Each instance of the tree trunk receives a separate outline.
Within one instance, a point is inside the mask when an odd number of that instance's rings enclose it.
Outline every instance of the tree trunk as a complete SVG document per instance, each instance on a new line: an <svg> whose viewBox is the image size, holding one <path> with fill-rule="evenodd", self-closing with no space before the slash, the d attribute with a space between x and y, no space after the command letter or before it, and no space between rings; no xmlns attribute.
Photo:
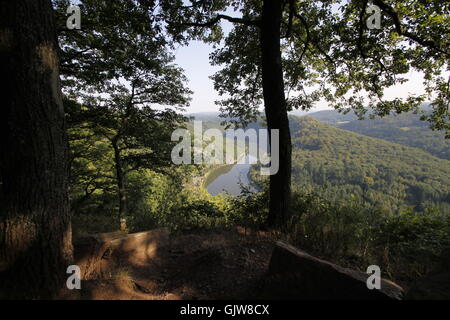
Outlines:
<svg viewBox="0 0 450 320"><path fill-rule="evenodd" d="M52 9L50 0L16 0L0 2L0 79L2 77L0 121L0 298L53 298L64 285L67 277L66 270L72 261L72 253L70 215L68 196L67 143L65 132L64 113L60 87L57 43Z"/></svg>
<svg viewBox="0 0 450 320"><path fill-rule="evenodd" d="M120 150L118 144L118 138L117 136L112 140L112 144L114 149L115 160L116 176L118 189L119 201L119 226L121 231L127 231L126 219L127 211L127 201L125 183L125 174L123 169L123 165Z"/></svg>
<svg viewBox="0 0 450 320"><path fill-rule="evenodd" d="M265 108L265 112L267 119L268 129L279 129L280 138L279 145L279 161L280 165L279 170L276 174L270 176L269 207L268 225L274 227L281 227L289 220L289 209L291 189L291 140L284 89L283 71L282 66L281 59L280 38L281 40L280 30L282 11L282 1L276 0L264 0L262 14L261 37L260 42L262 58L262 72L263 92Z"/></svg>

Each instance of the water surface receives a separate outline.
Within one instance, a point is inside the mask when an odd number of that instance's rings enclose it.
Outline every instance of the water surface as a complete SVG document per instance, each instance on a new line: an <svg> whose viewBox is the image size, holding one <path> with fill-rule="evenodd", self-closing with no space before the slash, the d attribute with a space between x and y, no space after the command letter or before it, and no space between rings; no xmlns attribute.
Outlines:
<svg viewBox="0 0 450 320"><path fill-rule="evenodd" d="M217 168L210 172L207 177L205 184L206 188L211 195L215 195L227 192L235 197L241 193L241 185L246 186L250 186L250 181L248 177L248 174L251 167L250 160L248 159L256 159L251 156L247 156L244 164L238 164L225 165Z"/></svg>

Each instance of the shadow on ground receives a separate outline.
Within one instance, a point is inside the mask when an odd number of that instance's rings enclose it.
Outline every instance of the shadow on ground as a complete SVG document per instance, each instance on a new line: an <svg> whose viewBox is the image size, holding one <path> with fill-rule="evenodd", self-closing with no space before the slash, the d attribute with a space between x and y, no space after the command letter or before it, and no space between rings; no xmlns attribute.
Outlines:
<svg viewBox="0 0 450 320"><path fill-rule="evenodd" d="M89 300L111 300L124 299L128 300L141 299L162 300L187 299L191 300L226 299L249 299L258 297L261 287L261 281L268 267L274 244L268 235L263 233L250 233L240 227L229 230L218 230L186 235L170 235L163 232L156 236L140 235L124 238L114 239L108 249L99 244L101 257L95 261L90 273L84 277L78 298Z"/></svg>

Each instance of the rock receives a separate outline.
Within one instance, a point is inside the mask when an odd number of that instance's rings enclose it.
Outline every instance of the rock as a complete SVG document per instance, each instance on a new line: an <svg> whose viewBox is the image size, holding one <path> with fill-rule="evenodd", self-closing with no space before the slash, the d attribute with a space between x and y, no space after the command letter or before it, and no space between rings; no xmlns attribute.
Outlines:
<svg viewBox="0 0 450 320"><path fill-rule="evenodd" d="M110 249L110 243L106 242L100 241L94 236L87 236L82 238L74 239L73 243L74 249L74 264L80 267L81 275L81 280L88 280L101 277L103 274L109 270L108 266L111 266L107 259L103 259L107 254Z"/></svg>
<svg viewBox="0 0 450 320"><path fill-rule="evenodd" d="M404 294L403 289L399 286L392 282L382 279L380 289L368 289L366 282L369 275L362 272L342 267L329 262L316 258L292 246L281 241L278 241L273 252L270 262L268 273L263 286L261 297L269 299L330 299L389 300L401 300Z"/></svg>
<svg viewBox="0 0 450 320"><path fill-rule="evenodd" d="M115 250L119 250L121 254L127 256L131 259L136 260L145 260L153 258L156 254L156 250L160 247L167 245L169 240L170 232L167 228L161 228L148 231L130 234L110 241L111 245Z"/></svg>
<svg viewBox="0 0 450 320"><path fill-rule="evenodd" d="M169 230L164 228L131 234L126 234L122 232L114 232L91 235L73 240L74 249L74 258L75 264L79 266L81 271L81 279L86 280L98 278L110 271L115 267L116 256L125 257L131 263L136 261L141 262L154 257L157 248L167 244L170 234Z"/></svg>
<svg viewBox="0 0 450 320"><path fill-rule="evenodd" d="M127 233L123 231L114 231L116 232L103 233L99 233L92 235L98 242L104 242L109 241L123 237L127 236Z"/></svg>

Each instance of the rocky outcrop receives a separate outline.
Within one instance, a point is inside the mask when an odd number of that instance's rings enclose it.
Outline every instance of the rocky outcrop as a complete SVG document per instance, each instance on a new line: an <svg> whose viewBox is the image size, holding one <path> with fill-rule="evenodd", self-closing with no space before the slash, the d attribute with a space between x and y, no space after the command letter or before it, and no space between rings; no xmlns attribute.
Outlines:
<svg viewBox="0 0 450 320"><path fill-rule="evenodd" d="M270 263L267 277L264 283L262 293L262 298L275 299L341 299L386 300L399 300L403 298L403 289L399 286L392 282L382 279L380 289L368 289L366 282L369 275L359 271L348 269L312 256L292 246L281 241L278 241L273 252Z"/></svg>
<svg viewBox="0 0 450 320"><path fill-rule="evenodd" d="M132 264L134 260L139 261L143 259L151 259L158 247L165 245L168 241L170 233L167 228L162 228L144 232L128 234L119 231L110 233L94 234L73 240L74 250L74 263L80 267L82 280L88 280L102 277L104 274L114 269L117 258L126 259Z"/></svg>
<svg viewBox="0 0 450 320"><path fill-rule="evenodd" d="M170 233L167 228L161 228L148 231L130 234L124 237L120 237L112 240L110 242L114 254L120 255L121 260L137 264L141 263L153 258L156 254L158 248L167 245Z"/></svg>

